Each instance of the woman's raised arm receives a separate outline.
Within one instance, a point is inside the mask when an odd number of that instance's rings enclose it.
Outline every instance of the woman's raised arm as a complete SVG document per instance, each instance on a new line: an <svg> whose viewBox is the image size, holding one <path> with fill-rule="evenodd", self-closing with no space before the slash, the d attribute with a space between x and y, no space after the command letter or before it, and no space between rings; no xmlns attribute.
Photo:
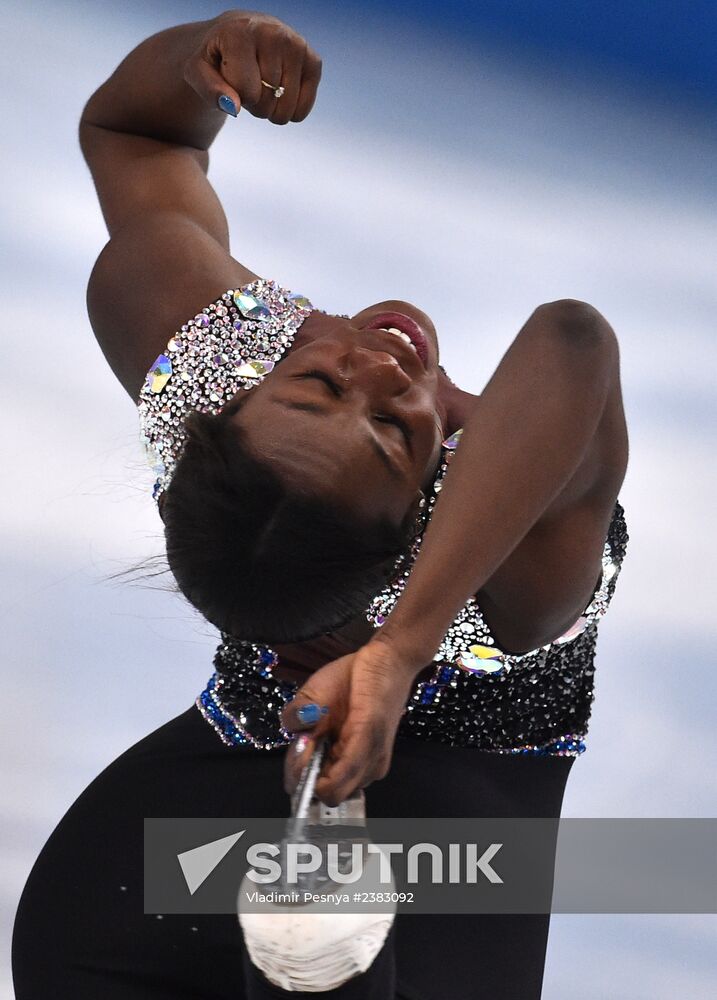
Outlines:
<svg viewBox="0 0 717 1000"><path fill-rule="evenodd" d="M80 146L90 168L110 237L93 270L88 287L88 309L93 329L112 369L131 396L135 399L146 371L175 329L224 290L252 281L256 276L230 255L228 225L222 205L207 178L208 149L233 109L280 124L304 119L314 104L322 63L303 38L276 18L253 12L229 11L213 19L176 26L155 34L136 47L88 100L79 123ZM280 98L262 80L285 88Z"/></svg>

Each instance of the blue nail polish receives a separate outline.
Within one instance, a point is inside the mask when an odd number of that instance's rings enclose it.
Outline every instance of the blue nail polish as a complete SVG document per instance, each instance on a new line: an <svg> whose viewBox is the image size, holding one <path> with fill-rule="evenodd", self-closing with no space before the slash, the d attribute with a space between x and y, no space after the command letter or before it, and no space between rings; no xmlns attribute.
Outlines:
<svg viewBox="0 0 717 1000"><path fill-rule="evenodd" d="M314 724L319 721L322 713L320 707L314 703L310 703L303 706L297 711L297 717L302 724Z"/></svg>
<svg viewBox="0 0 717 1000"><path fill-rule="evenodd" d="M235 103L232 98L227 95L222 94L218 99L218 105L220 109L236 118L238 114Z"/></svg>

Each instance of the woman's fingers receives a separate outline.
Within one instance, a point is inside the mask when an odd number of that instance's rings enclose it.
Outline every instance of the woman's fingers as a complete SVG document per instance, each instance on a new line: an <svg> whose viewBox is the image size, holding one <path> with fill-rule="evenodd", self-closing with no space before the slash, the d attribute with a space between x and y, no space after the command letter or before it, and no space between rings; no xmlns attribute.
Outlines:
<svg viewBox="0 0 717 1000"><path fill-rule="evenodd" d="M261 79L257 59L257 54L252 39L248 37L234 37L228 42L223 44L220 59L221 76L240 94L243 106L254 115L254 109L263 96L264 89L261 85Z"/></svg>
<svg viewBox="0 0 717 1000"><path fill-rule="evenodd" d="M311 696L300 691L288 705L283 709L281 717L282 726L290 732L299 732L310 729L316 730L317 725L321 731L326 731L328 724L329 706L313 700Z"/></svg>
<svg viewBox="0 0 717 1000"><path fill-rule="evenodd" d="M303 63L307 44L300 38L298 43L290 45L284 55L281 83L284 92L276 101L273 111L269 118L272 123L279 125L285 125L292 119L298 100L302 79Z"/></svg>
<svg viewBox="0 0 717 1000"><path fill-rule="evenodd" d="M297 102L291 120L295 122L303 121L311 111L315 102L322 71L322 63L320 58L308 45L302 67L302 78Z"/></svg>
<svg viewBox="0 0 717 1000"><path fill-rule="evenodd" d="M346 656L325 665L315 672L295 693L294 697L284 708L281 715L282 726L290 732L296 732L310 728L317 733L327 733L331 727L337 731L345 714L350 684L350 669L352 657Z"/></svg>
<svg viewBox="0 0 717 1000"><path fill-rule="evenodd" d="M239 93L215 67L202 56L197 56L187 61L184 71L185 80L206 103L219 107L228 113L232 113L231 106L224 102L220 105L219 101L220 97L228 97L233 103L236 117L242 107L242 103Z"/></svg>
<svg viewBox="0 0 717 1000"><path fill-rule="evenodd" d="M243 106L254 116L282 125L305 118L313 105L320 76L321 61L298 33L270 15L236 11L220 15L213 23L198 52L187 61L184 74L187 82L207 103L233 114Z"/></svg>
<svg viewBox="0 0 717 1000"><path fill-rule="evenodd" d="M308 762L319 739L326 735L330 724L328 706L321 705L303 691L298 691L294 698L282 711L281 722L283 728L298 735L287 751L284 768L284 787L288 794L293 794L303 769Z"/></svg>
<svg viewBox="0 0 717 1000"><path fill-rule="evenodd" d="M258 102L251 111L255 117L265 119L271 118L275 110L279 99L274 94L274 89L282 86L283 64L283 51L274 44L261 45L257 53L258 72L260 76L261 96ZM263 85L270 83L270 87Z"/></svg>
<svg viewBox="0 0 717 1000"><path fill-rule="evenodd" d="M390 765L390 753L386 752L383 738L374 731L363 727L354 732L346 741L341 741L330 748L328 760L323 767L314 792L319 799L328 805L335 806L349 798L357 789L365 787L386 775Z"/></svg>
<svg viewBox="0 0 717 1000"><path fill-rule="evenodd" d="M366 787L373 782L386 776L390 766L391 754L382 735L378 731L358 730L346 740L339 736L335 742L329 744L328 753L316 785L315 794L322 802L335 807L351 796L357 789ZM291 795L297 785L303 769L308 763L320 739L325 735L332 736L328 724L300 734L287 752L284 773L285 790Z"/></svg>
<svg viewBox="0 0 717 1000"><path fill-rule="evenodd" d="M359 650L326 664L309 677L282 712L282 726L290 732L308 732L314 744L320 739L327 738L328 753L316 786L316 796L328 805L338 805L357 790L385 776L389 768L396 731L406 700L405 683L389 683L385 648L368 645ZM303 751L294 755L289 751L285 774L287 786L293 786L306 759Z"/></svg>
<svg viewBox="0 0 717 1000"><path fill-rule="evenodd" d="M261 27L256 34L256 58L262 91L259 101L251 110L256 117L267 118L275 124L287 124L294 112L300 91L304 58L307 47L305 40L297 33L281 22L272 22Z"/></svg>
<svg viewBox="0 0 717 1000"><path fill-rule="evenodd" d="M302 771L309 761L317 745L317 739L310 733L304 733L299 735L289 748L286 755L284 769L284 787L287 794L292 795L298 784Z"/></svg>

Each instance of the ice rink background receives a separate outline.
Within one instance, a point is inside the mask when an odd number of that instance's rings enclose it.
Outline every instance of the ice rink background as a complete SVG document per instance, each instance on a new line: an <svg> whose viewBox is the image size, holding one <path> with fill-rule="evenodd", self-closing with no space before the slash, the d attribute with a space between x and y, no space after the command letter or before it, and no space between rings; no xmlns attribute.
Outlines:
<svg viewBox="0 0 717 1000"><path fill-rule="evenodd" d="M716 129L709 81L708 4L634 2L643 12L616 50L607 43L624 28L616 4L577 4L593 17L602 8L601 33L565 20L565 3L516 3L516 19L471 16L466 4L452 4L450 24L439 24L431 5L395 4L389 17L379 4L276 4L270 9L303 32L324 58L324 79L314 114L304 124L281 129L242 115L228 122L212 150L210 176L228 212L234 255L258 273L275 278L329 310L351 312L388 296L412 300L434 316L448 372L467 389L479 392L515 333L537 303L565 296L587 299L603 311L618 332L631 445L630 467L622 493L631 539L615 602L600 630L597 688L588 751L574 766L563 810L567 816L706 816L715 814L715 748L714 482L715 204ZM110 583L107 576L161 550L160 524L148 494L133 405L107 370L86 318L84 296L89 271L107 236L75 136L84 101L134 44L156 30L225 9L201 3L29 4L10 9L2 69L4 144L0 209L4 327L0 373L2 558L0 743L2 750L0 901L3 941L0 995L11 995L7 944L20 889L38 852L71 802L103 767L135 741L189 706L211 672L214 632L172 594ZM715 919L702 917L558 916L552 922L544 997L553 1000L653 1000L707 998L715 986ZM701 18L686 25L670 21L669 12Z"/></svg>

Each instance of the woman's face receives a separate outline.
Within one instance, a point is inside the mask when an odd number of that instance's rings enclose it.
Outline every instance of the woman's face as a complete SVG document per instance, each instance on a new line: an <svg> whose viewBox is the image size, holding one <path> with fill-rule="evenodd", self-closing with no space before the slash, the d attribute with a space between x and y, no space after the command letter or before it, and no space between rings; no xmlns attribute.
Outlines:
<svg viewBox="0 0 717 1000"><path fill-rule="evenodd" d="M445 411L438 399L438 346L435 328L427 315L409 303L394 300L374 304L348 319L314 312L304 321L289 352L266 380L247 393L230 419L242 427L252 451L297 488L315 496L334 500L340 506L371 517L382 514L399 523L415 501L420 490L429 487L439 459L446 423ZM389 327L402 331L403 337L387 331Z"/></svg>

